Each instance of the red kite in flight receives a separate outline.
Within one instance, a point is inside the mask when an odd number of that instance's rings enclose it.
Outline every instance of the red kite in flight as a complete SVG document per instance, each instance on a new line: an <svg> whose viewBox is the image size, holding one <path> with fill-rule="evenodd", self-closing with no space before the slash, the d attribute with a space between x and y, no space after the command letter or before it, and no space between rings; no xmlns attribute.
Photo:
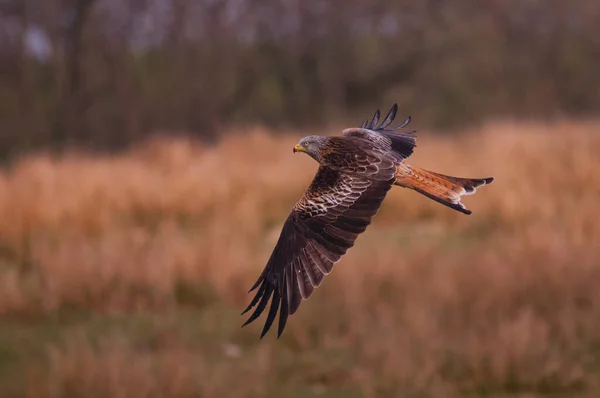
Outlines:
<svg viewBox="0 0 600 398"><path fill-rule="evenodd" d="M493 178L473 179L447 176L408 165L403 161L412 154L416 144L414 133L397 131L410 123L410 116L397 128L387 129L396 116L397 107L395 103L379 126L380 113L378 109L371 121L366 121L358 128L347 128L337 137L309 136L302 138L293 151L306 153L318 162L320 166L310 186L293 208L284 225L277 243L266 266L250 292L259 289L243 314L258 305L244 326L256 320L265 310L270 298L271 303L261 337L269 330L279 311L278 338L284 330L288 316L296 312L302 300L310 297L314 289L320 285L323 279L365 230L377 212L388 191L395 185L412 189L440 203L465 214L472 214L461 202L461 196L474 194L477 188L492 182Z"/></svg>

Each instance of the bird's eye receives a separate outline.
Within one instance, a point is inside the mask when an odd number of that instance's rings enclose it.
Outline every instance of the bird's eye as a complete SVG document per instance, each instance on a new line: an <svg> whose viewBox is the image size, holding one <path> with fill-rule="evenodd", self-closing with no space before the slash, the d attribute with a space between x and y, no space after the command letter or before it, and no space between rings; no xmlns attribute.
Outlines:
<svg viewBox="0 0 600 398"><path fill-rule="evenodd" d="M308 147L308 146L310 142L309 141L305 141L303 144L304 147Z"/></svg>

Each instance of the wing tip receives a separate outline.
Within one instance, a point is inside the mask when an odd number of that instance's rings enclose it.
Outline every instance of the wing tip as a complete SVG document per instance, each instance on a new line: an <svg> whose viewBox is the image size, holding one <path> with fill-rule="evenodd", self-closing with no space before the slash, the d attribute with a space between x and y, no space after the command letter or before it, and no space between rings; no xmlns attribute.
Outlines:
<svg viewBox="0 0 600 398"><path fill-rule="evenodd" d="M363 121L359 128L351 128L345 130L352 130L365 129L373 131L388 131L386 128L395 120L397 112L399 108L398 104L394 102L391 107L383 121L378 125L378 123L381 117L381 113L379 109L376 110L372 118L368 118L367 120ZM407 126L411 121L413 117L409 115L401 124L393 128L389 131L394 131L402 128ZM405 132L408 134L412 134L416 132L416 131Z"/></svg>
<svg viewBox="0 0 600 398"><path fill-rule="evenodd" d="M412 120L412 116L409 115L400 125L395 128L395 130L403 128L407 126ZM412 134L416 132L416 130L415 130L408 132L408 133Z"/></svg>
<svg viewBox="0 0 600 398"><path fill-rule="evenodd" d="M277 340L281 337L286 325L288 316L287 294L285 284L282 293L276 285L270 283L265 279L256 295L246 309L242 312L242 316L251 309L258 303L258 307L240 328L242 328L258 319L266 309L269 299L271 300L270 308L268 312L266 320L260 335L259 340L263 339L269 331L278 315L279 315L278 329L277 334Z"/></svg>

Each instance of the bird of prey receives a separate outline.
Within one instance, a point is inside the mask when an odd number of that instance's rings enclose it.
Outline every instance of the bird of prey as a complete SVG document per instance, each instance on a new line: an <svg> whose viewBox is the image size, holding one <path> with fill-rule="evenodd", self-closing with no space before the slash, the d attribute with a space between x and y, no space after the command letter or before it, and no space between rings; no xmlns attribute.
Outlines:
<svg viewBox="0 0 600 398"><path fill-rule="evenodd" d="M302 300L308 299L332 268L353 245L359 234L363 233L377 212L387 193L394 185L412 189L440 203L465 214L472 214L461 202L461 196L474 194L477 188L492 182L493 178L478 179L453 177L414 167L403 162L413 153L416 143L415 131L404 132L398 131L409 124L410 116L397 128L388 128L396 116L397 108L395 103L379 126L380 112L376 111L372 119L366 121L359 127L345 129L340 137L310 136L302 138L292 151L306 153L320 164L316 175L307 190L296 204L285 222L278 240L266 266L249 292L259 289L242 314L257 306L243 326L253 322L263 313L271 298L271 303L261 335L261 340L271 327L279 311L278 339L285 328L288 316L296 312Z"/></svg>

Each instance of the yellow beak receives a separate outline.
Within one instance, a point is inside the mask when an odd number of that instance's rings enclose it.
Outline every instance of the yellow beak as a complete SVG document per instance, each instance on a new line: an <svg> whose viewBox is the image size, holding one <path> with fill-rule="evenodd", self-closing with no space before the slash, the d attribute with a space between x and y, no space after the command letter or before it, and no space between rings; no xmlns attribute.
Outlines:
<svg viewBox="0 0 600 398"><path fill-rule="evenodd" d="M299 152L305 151L305 148L302 146L298 144L296 144L293 150L294 153Z"/></svg>

